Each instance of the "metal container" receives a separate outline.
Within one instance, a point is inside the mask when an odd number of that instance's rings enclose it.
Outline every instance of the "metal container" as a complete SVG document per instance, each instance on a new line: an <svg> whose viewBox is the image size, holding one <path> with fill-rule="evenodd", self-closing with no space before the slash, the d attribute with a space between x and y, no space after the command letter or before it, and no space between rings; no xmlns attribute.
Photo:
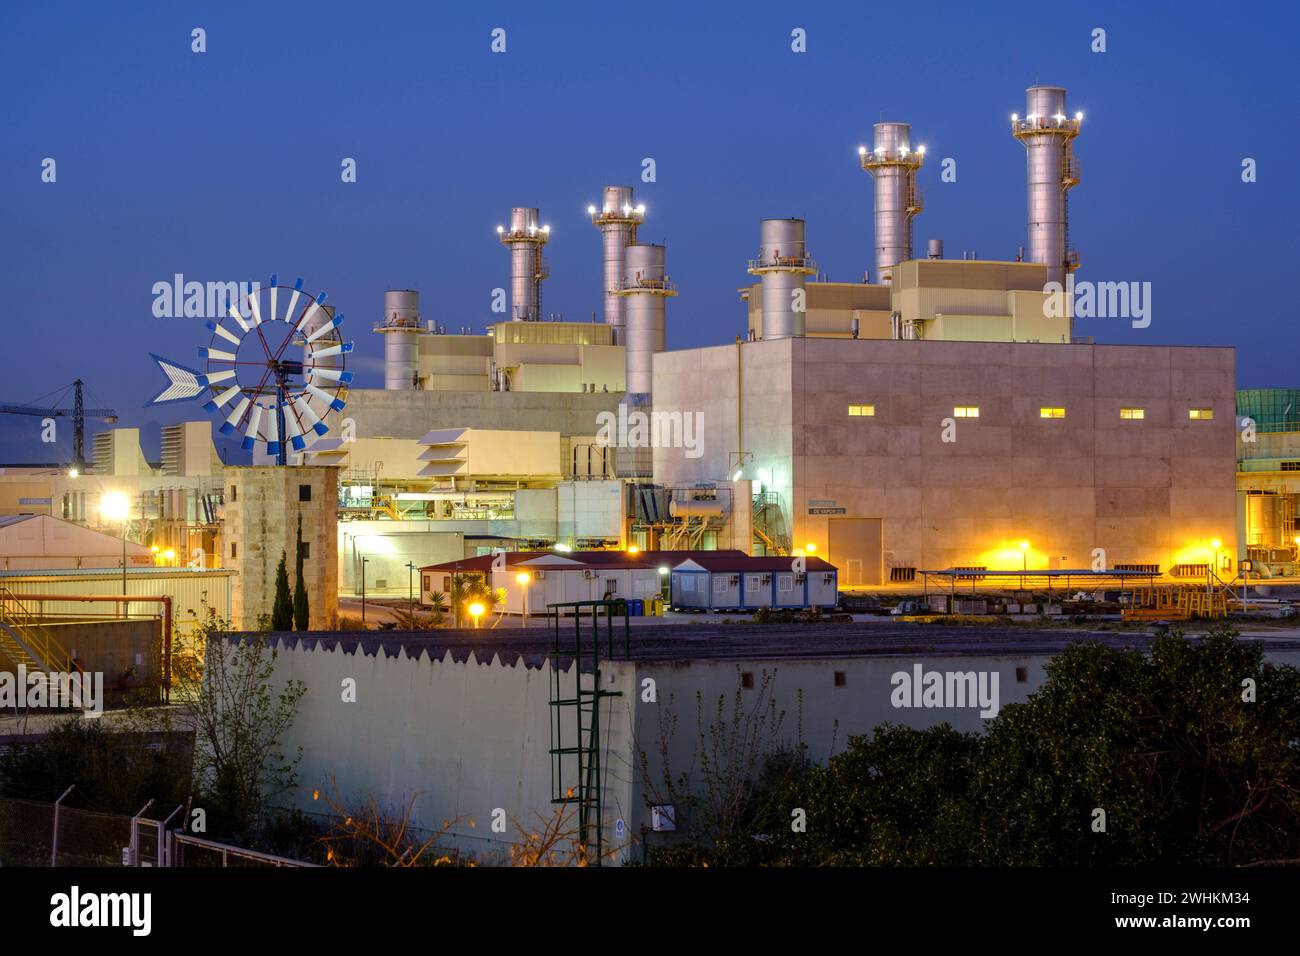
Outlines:
<svg viewBox="0 0 1300 956"><path fill-rule="evenodd" d="M928 258L934 260L942 260L944 255L943 252L943 239L932 239L928 241Z"/></svg>

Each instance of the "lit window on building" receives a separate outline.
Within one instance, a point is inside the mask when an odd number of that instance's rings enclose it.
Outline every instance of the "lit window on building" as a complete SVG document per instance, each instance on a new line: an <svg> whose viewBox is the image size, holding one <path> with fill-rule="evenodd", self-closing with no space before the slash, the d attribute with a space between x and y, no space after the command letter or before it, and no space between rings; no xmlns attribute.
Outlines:
<svg viewBox="0 0 1300 956"><path fill-rule="evenodd" d="M977 406L955 406L952 414L956 418L980 418L980 408Z"/></svg>
<svg viewBox="0 0 1300 956"><path fill-rule="evenodd" d="M875 406L871 404L850 404L848 407L848 414L852 417L871 417L875 416Z"/></svg>
<svg viewBox="0 0 1300 956"><path fill-rule="evenodd" d="M1196 420L1212 420L1214 416L1212 408L1204 407L1189 408L1189 419Z"/></svg>
<svg viewBox="0 0 1300 956"><path fill-rule="evenodd" d="M1062 407L1040 407L1040 418L1047 419L1063 419L1065 416L1065 409Z"/></svg>
<svg viewBox="0 0 1300 956"><path fill-rule="evenodd" d="M1123 420L1143 420L1145 417L1145 408L1121 408L1119 417Z"/></svg>

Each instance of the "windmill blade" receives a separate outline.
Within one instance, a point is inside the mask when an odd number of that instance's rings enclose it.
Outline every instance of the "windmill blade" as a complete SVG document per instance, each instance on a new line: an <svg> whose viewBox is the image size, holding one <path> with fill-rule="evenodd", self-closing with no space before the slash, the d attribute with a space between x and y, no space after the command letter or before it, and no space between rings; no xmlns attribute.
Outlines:
<svg viewBox="0 0 1300 956"><path fill-rule="evenodd" d="M227 370L211 374L197 374L197 378L202 385L207 386L230 380L236 377L235 371L231 370Z"/></svg>
<svg viewBox="0 0 1300 956"><path fill-rule="evenodd" d="M345 316L340 313L329 321L318 328L306 337L306 343L310 344L329 332L337 328L343 323Z"/></svg>
<svg viewBox="0 0 1300 956"><path fill-rule="evenodd" d="M326 404L331 411L342 411L346 406L346 402L339 398L330 394L312 383L309 382L304 385L306 390Z"/></svg>
<svg viewBox="0 0 1300 956"><path fill-rule="evenodd" d="M198 348L199 357L208 359L212 361L233 362L237 361L237 356L232 352L204 347Z"/></svg>
<svg viewBox="0 0 1300 956"><path fill-rule="evenodd" d="M300 332L310 323L325 301L327 297L326 293L323 291L317 295L310 308L306 310L296 327L296 331Z"/></svg>
<svg viewBox="0 0 1300 956"><path fill-rule="evenodd" d="M333 346L311 352L311 358L314 362L316 359L349 353L353 351L354 347L354 343L348 342L346 343L340 343Z"/></svg>
<svg viewBox="0 0 1300 956"><path fill-rule="evenodd" d="M219 323L209 320L204 324L208 329L238 347L241 343L241 338L235 335L225 328Z"/></svg>
<svg viewBox="0 0 1300 956"><path fill-rule="evenodd" d="M203 407L206 412L213 413L220 408L241 392L241 388L237 385L226 389L214 398L205 403Z"/></svg>
<svg viewBox="0 0 1300 956"><path fill-rule="evenodd" d="M270 295L270 316L269 321L274 322L277 318L278 274L272 274L269 281Z"/></svg>
<svg viewBox="0 0 1300 956"><path fill-rule="evenodd" d="M167 377L169 383L155 395L147 404L152 405L191 400L202 394L206 389L202 373L166 359L150 352L151 357Z"/></svg>
<svg viewBox="0 0 1300 956"><path fill-rule="evenodd" d="M344 383L350 383L353 378L353 373L337 369L312 367L306 370L306 375L310 378L320 378L328 381Z"/></svg>
<svg viewBox="0 0 1300 956"><path fill-rule="evenodd" d="M235 430L236 424L250 405L250 399L247 397L243 397L225 421L219 428L219 433L228 435Z"/></svg>
<svg viewBox="0 0 1300 956"><path fill-rule="evenodd" d="M234 319L241 329L246 333L250 331L251 327L245 319L240 313L236 301L232 299L229 302L228 313L230 317Z"/></svg>
<svg viewBox="0 0 1300 956"><path fill-rule="evenodd" d="M279 416L275 413L275 409L270 409L271 414L269 415L268 424L267 452L271 455L278 455L281 446L278 425L278 420Z"/></svg>
<svg viewBox="0 0 1300 956"><path fill-rule="evenodd" d="M286 323L292 323L292 317L298 301L300 297L303 284L303 279L298 277L295 282L286 313L285 318Z"/></svg>
<svg viewBox="0 0 1300 956"><path fill-rule="evenodd" d="M252 450L257 440L263 409L262 403L254 403L249 418L245 432L245 436L241 443L241 449L246 450Z"/></svg>
<svg viewBox="0 0 1300 956"><path fill-rule="evenodd" d="M296 451L304 450L305 444L302 435L302 430L296 418L292 413L292 406L287 402L280 406L285 409L284 420L291 446Z"/></svg>
<svg viewBox="0 0 1300 956"><path fill-rule="evenodd" d="M299 416L305 420L310 430L319 435L325 435L329 429L311 407L309 402L305 396L300 395L294 402L294 406L298 410Z"/></svg>
<svg viewBox="0 0 1300 956"><path fill-rule="evenodd" d="M260 305L258 295L256 291L249 293L248 300L250 313L254 326L262 324L263 320L260 313ZM256 290L256 285L252 287ZM254 285L250 282L250 286Z"/></svg>

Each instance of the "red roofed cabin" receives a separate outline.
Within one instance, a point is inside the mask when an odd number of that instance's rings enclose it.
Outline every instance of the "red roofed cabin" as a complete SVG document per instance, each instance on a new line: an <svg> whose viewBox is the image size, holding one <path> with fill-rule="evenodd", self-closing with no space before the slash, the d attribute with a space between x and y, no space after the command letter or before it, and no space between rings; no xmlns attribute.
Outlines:
<svg viewBox="0 0 1300 956"><path fill-rule="evenodd" d="M838 604L837 568L818 557L753 557L722 552L701 552L673 566L671 577L671 605L674 609L697 610L753 611L765 607L784 609L831 608Z"/></svg>
<svg viewBox="0 0 1300 956"><path fill-rule="evenodd" d="M698 552L670 551L643 551L633 554L622 550L560 552L501 552L421 567L421 604L430 605L433 592L450 593L453 574L475 573L486 576L492 588L505 591L504 611L508 614L523 614L526 599L528 615L545 615L549 604L602 599L606 597L647 600L661 595L664 580L671 569ZM746 557L739 550L706 553L731 556L733 560ZM527 575L527 584L520 584L519 575Z"/></svg>

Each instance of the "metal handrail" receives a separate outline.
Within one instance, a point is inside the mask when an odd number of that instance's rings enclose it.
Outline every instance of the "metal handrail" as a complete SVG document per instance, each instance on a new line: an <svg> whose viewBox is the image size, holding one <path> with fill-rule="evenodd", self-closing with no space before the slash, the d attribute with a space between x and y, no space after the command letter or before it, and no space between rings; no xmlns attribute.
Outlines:
<svg viewBox="0 0 1300 956"><path fill-rule="evenodd" d="M24 605L9 588L0 586L0 622L9 626L17 635L24 650L35 658L37 663L45 670L69 673L72 669L71 655L37 621Z"/></svg>

